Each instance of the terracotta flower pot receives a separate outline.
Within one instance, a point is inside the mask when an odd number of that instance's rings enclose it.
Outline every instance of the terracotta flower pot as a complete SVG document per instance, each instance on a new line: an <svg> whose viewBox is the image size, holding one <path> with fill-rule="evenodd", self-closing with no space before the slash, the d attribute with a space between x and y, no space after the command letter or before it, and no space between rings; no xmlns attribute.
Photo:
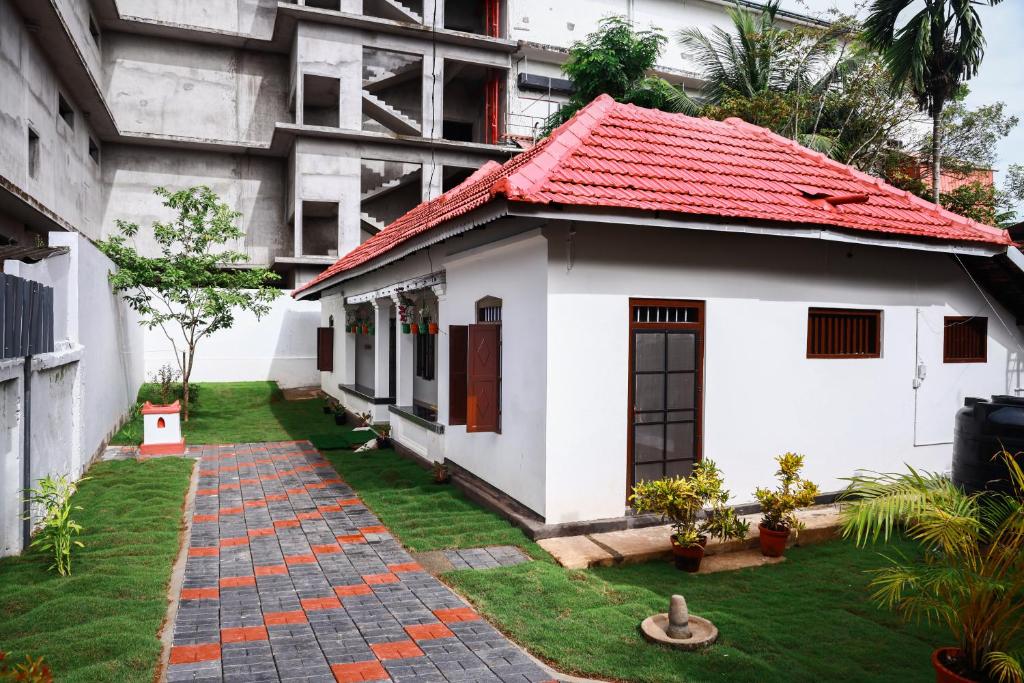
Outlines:
<svg viewBox="0 0 1024 683"><path fill-rule="evenodd" d="M695 573L699 570L704 553L707 540L706 535L699 538L699 545L691 546L681 546L673 536L672 541L672 548L675 565L677 569L691 573Z"/></svg>
<svg viewBox="0 0 1024 683"><path fill-rule="evenodd" d="M352 325L350 328L350 332L353 334L358 334L358 325Z"/></svg>
<svg viewBox="0 0 1024 683"><path fill-rule="evenodd" d="M787 541L791 530L779 531L773 530L766 528L763 524L758 527L760 532L759 541L762 554L768 557L781 557L784 553Z"/></svg>
<svg viewBox="0 0 1024 683"><path fill-rule="evenodd" d="M430 335L434 335L438 334L439 327L437 323L428 323L428 332Z"/></svg>
<svg viewBox="0 0 1024 683"><path fill-rule="evenodd" d="M362 333L365 335L369 333L369 326L365 324L363 325L362 326Z"/></svg>
<svg viewBox="0 0 1024 683"><path fill-rule="evenodd" d="M416 323L411 323L410 327L412 335L413 334L419 334L419 325Z"/></svg>
<svg viewBox="0 0 1024 683"><path fill-rule="evenodd" d="M934 650L931 658L932 664L936 672L936 683L978 683L975 679L962 676L951 669L946 664L947 658L957 656L961 654L961 649L953 647L947 647Z"/></svg>

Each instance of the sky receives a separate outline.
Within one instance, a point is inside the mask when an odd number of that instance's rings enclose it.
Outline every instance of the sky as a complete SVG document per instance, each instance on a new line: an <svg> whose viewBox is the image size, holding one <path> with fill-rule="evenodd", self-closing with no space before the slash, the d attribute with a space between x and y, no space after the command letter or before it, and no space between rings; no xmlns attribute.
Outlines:
<svg viewBox="0 0 1024 683"><path fill-rule="evenodd" d="M1005 102L1009 114L1015 115L1021 120L1016 129L998 146L997 184L1002 185L1001 173L1010 163L1024 164L1024 0L1005 0L995 7L980 5L978 9L987 44L985 56L977 75L968 82L970 94L967 100L968 106L974 107L999 101ZM846 13L856 13L862 17L866 15L866 6L871 3L867 0L782 0L781 7L785 9L815 15L836 7Z"/></svg>

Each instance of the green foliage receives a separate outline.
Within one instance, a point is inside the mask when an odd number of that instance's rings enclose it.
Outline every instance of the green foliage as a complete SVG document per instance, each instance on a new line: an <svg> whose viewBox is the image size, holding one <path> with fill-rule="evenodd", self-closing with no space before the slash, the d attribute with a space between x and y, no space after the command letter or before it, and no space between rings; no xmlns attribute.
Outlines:
<svg viewBox="0 0 1024 683"><path fill-rule="evenodd" d="M875 571L871 586L874 601L908 618L944 623L956 640L978 680L1019 683L1024 679L1022 652L1018 651L1024 631L1024 472L1008 452L1000 454L1009 469L1012 487L1011 494L989 492L965 493L945 477L908 468L907 473L866 475L852 478L843 498L843 534L861 546L881 539L888 543L898 529L918 543L922 552L920 559L899 554L887 558L889 566Z"/></svg>
<svg viewBox="0 0 1024 683"><path fill-rule="evenodd" d="M568 102L548 118L541 135L545 136L601 94L607 94L618 101L672 112L694 110L688 99L681 91L662 79L649 75L667 39L657 30L636 30L625 17L614 16L602 19L597 30L571 46L567 62L562 67L565 74L573 83L575 89Z"/></svg>
<svg viewBox="0 0 1024 683"><path fill-rule="evenodd" d="M160 256L144 256L134 247L133 238L140 232L138 224L117 220L118 233L97 244L118 268L110 274L111 285L140 316L140 323L151 329L159 326L171 342L182 377L185 421L189 416L189 383L197 344L209 335L232 326L237 311L249 311L259 317L270 311L270 304L281 292L271 285L280 278L265 268L238 268L249 259L245 253L224 247L229 243L242 241L245 233L234 224L241 214L233 210L207 186L196 186L173 192L161 187L154 190L174 216L171 222L156 221L151 228ZM178 339L168 328L179 334L185 348L179 350Z"/></svg>
<svg viewBox="0 0 1024 683"><path fill-rule="evenodd" d="M762 508L762 525L771 530L778 531L792 530L797 533L803 526L795 514L797 509L812 505L819 492L818 486L800 476L804 461L804 455L788 452L775 458L779 466L776 472L780 485L775 491L759 487L753 492Z"/></svg>
<svg viewBox="0 0 1024 683"><path fill-rule="evenodd" d="M64 474L55 479L51 475L39 480L36 488L28 490L29 501L42 515L39 529L32 538L31 547L52 555L54 561L49 569L56 569L59 575L68 577L71 573L71 559L72 549L84 547L83 542L74 539L82 532L82 527L70 517L72 512L83 508L72 505L71 499L78 487L78 483L69 481ZM83 478L78 481L83 481L88 478Z"/></svg>
<svg viewBox="0 0 1024 683"><path fill-rule="evenodd" d="M1006 113L1006 104L1001 101L971 109L966 106L966 98L969 93L967 86L961 86L944 108L941 117L942 136L941 147L942 168L948 173L965 176L976 170L993 168L997 161L997 144L1009 135L1019 123L1019 117ZM922 160L930 162L932 151L932 136L928 132L915 145Z"/></svg>
<svg viewBox="0 0 1024 683"><path fill-rule="evenodd" d="M160 401L162 405L170 404L174 395L174 385L181 373L168 364L163 364L153 375L152 382L159 387Z"/></svg>
<svg viewBox="0 0 1024 683"><path fill-rule="evenodd" d="M725 540L745 537L750 525L736 516L734 510L728 506L729 492L725 489L723 475L712 460L704 460L695 466L689 477L671 477L641 482L635 486L629 500L637 511L655 513L671 521L676 541L683 547L700 545L701 536ZM704 517L699 516L708 508Z"/></svg>
<svg viewBox="0 0 1024 683"><path fill-rule="evenodd" d="M1015 213L1009 205L1009 198L995 186L976 181L959 186L950 192L941 193L940 200L943 207L958 214L988 225L997 226L1008 226L1014 222Z"/></svg>
<svg viewBox="0 0 1024 683"><path fill-rule="evenodd" d="M25 655L25 661L17 664L7 661L5 653L0 649L0 683L6 682L15 683L51 683L53 679L51 672L41 657L34 659L30 655Z"/></svg>

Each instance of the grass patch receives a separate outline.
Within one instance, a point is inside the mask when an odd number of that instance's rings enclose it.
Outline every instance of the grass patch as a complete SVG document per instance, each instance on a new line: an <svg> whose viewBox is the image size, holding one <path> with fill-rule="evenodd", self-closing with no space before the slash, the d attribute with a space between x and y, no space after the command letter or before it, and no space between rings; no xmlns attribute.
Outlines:
<svg viewBox="0 0 1024 683"><path fill-rule="evenodd" d="M157 635L166 613L168 584L173 561L178 551L182 509L193 461L166 457L141 463L133 461L102 462L92 467L73 501L84 508L74 514L85 529L79 538L86 544L73 555L73 575L63 578L47 570L51 559L35 551L0 560L0 646L18 662L26 654L44 657L56 680L70 682L152 682L161 647Z"/></svg>
<svg viewBox="0 0 1024 683"><path fill-rule="evenodd" d="M327 439L351 434L351 426L336 427L333 415L323 413L324 400L318 399L287 401L275 382L239 382L235 383L200 383L199 400L192 407L189 422L182 424L186 443L194 444L268 442L319 438L322 444ZM131 434L142 435L141 416L137 416L131 425L125 425L113 439L112 444L135 445L131 440ZM140 390L138 402L150 401L159 402L158 385L146 384ZM346 437L344 448L355 442ZM336 447L334 441L325 447Z"/></svg>
<svg viewBox="0 0 1024 683"><path fill-rule="evenodd" d="M663 562L574 571L544 561L495 570L450 572L443 577L511 637L565 671L646 683L722 680L753 681L935 681L929 658L934 647L949 643L949 637L938 627L904 624L890 612L875 608L868 600L868 570L883 564L877 553L839 541L787 551L787 561L778 565L706 575L688 575ZM652 613L666 611L669 595L682 593L693 612L712 620L721 629L718 644L702 653L685 653L647 644L638 631L639 622ZM898 543L902 552L916 553L914 545Z"/></svg>
<svg viewBox="0 0 1024 683"><path fill-rule="evenodd" d="M335 468L369 506L409 549L419 551L499 545L517 545L533 552L541 552L522 532L497 515L482 509L467 499L454 486L434 484L430 474L412 461L399 457L392 449L362 452L330 452L324 453Z"/></svg>

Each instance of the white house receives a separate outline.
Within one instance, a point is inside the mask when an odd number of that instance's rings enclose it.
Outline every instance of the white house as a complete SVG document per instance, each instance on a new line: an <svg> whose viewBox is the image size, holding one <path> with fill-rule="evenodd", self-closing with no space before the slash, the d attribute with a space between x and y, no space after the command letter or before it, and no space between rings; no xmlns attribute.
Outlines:
<svg viewBox="0 0 1024 683"><path fill-rule="evenodd" d="M628 525L627 494L636 480L688 472L694 460L711 457L722 467L736 503L751 502L754 486L772 483L775 455L789 450L807 454L806 475L833 492L857 469L892 471L908 463L939 472L949 468L954 414L966 396L1018 392L1022 337L1006 292L984 286L995 281L1021 282L1020 255L1007 232L969 221L737 118L716 122L623 105L601 96L539 145L499 165L492 161L452 190L414 209L348 254L293 295L322 301L322 387L350 409L390 423L397 444L431 461L445 461L531 519L544 535L600 520L603 526ZM438 334L402 332L411 308L418 325L439 327Z"/></svg>

